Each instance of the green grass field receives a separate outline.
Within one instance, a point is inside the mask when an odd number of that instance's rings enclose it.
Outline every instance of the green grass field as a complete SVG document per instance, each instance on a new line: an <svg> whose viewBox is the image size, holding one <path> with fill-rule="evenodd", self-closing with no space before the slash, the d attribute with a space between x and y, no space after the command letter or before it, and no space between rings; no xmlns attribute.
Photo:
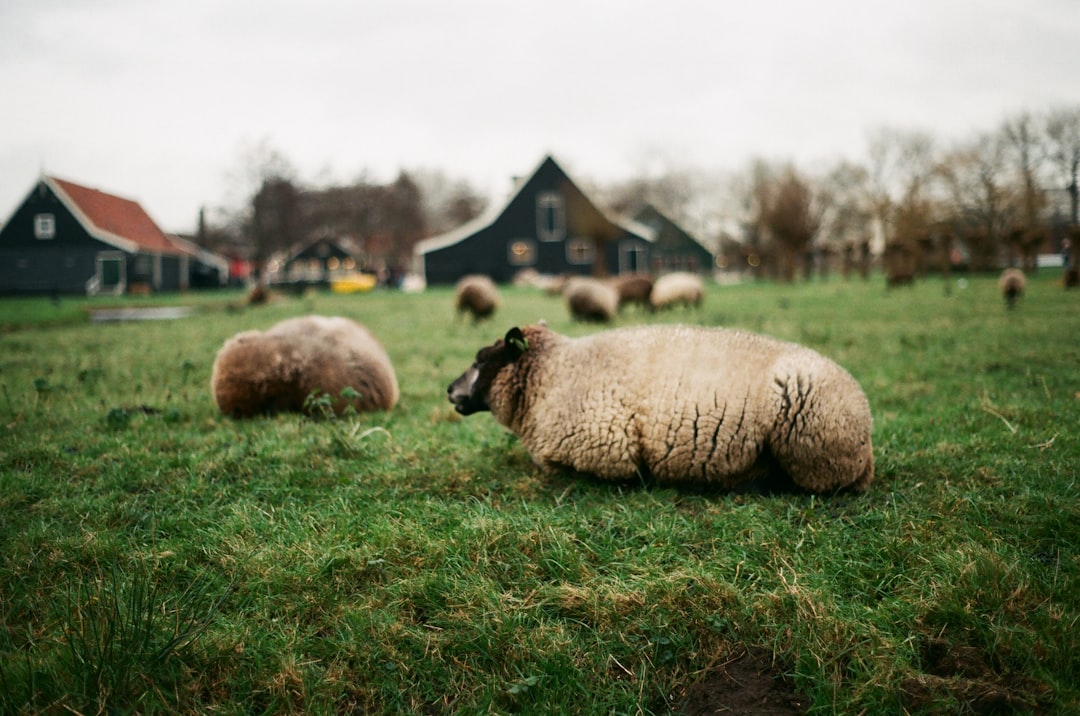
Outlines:
<svg viewBox="0 0 1080 716"><path fill-rule="evenodd" d="M451 290L282 299L258 308L231 308L237 293L152 299L199 306L196 316L172 321L91 324L85 310L110 300L1 300L0 320L0 713L670 713L709 698L727 666L749 650L763 679L791 695L792 713L1078 713L1080 699L1080 292L1065 292L1051 275L1035 279L1018 308L1007 313L992 278L972 278L946 295L940 278L888 292L881 281L712 286L701 310L650 316L631 311L616 323L683 322L740 327L803 343L839 361L862 383L873 409L877 479L865 496L731 495L614 485L536 472L522 447L486 414L460 419L446 400L446 388L479 349L515 325L546 319L555 330L579 336L599 329L571 323L559 298L508 288L495 320L478 326L454 320ZM401 385L401 402L392 412L317 422L293 414L238 422L218 414L208 389L214 354L231 334L307 313L350 316L367 325L389 351Z"/></svg>

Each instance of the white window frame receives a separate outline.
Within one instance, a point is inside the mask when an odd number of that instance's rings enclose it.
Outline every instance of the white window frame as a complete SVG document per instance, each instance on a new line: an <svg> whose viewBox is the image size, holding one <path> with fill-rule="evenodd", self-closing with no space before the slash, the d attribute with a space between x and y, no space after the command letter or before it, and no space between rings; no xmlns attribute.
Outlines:
<svg viewBox="0 0 1080 716"><path fill-rule="evenodd" d="M514 266L528 266L535 265L537 261L537 247L536 242L528 238L516 238L510 240L507 244L507 252L508 262ZM526 251L520 259L515 253L514 247L519 244L525 245Z"/></svg>
<svg viewBox="0 0 1080 716"><path fill-rule="evenodd" d="M51 213L39 213L34 216L34 235L36 239L43 240L50 240L55 238L56 233L55 216Z"/></svg>
<svg viewBox="0 0 1080 716"><path fill-rule="evenodd" d="M634 265L635 273L648 273L648 265L646 259L646 251L643 245L630 241L625 241L620 243L619 248L619 274L630 273L632 262ZM631 262L631 254L635 257Z"/></svg>
<svg viewBox="0 0 1080 716"><path fill-rule="evenodd" d="M583 237L574 237L566 241L566 260L569 265L590 265L594 263L596 256L596 243L591 239ZM581 252L582 258L575 257L577 251Z"/></svg>
<svg viewBox="0 0 1080 716"><path fill-rule="evenodd" d="M556 191L539 192L536 199L537 215L537 236L540 241L559 241L565 238L566 232L565 207L562 196Z"/></svg>

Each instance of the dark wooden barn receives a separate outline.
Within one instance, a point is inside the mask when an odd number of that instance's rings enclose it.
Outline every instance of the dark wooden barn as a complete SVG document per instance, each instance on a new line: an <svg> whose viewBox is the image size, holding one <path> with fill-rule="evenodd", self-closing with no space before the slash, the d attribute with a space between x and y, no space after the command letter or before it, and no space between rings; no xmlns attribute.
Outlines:
<svg viewBox="0 0 1080 716"><path fill-rule="evenodd" d="M611 275L649 271L653 238L651 230L634 222L612 216L594 204L549 155L543 160L532 174L518 182L509 199L456 230L418 242L414 252L418 270L429 284L449 284L468 274L486 274L499 283L509 282L520 270L531 269L542 274L576 274Z"/></svg>
<svg viewBox="0 0 1080 716"><path fill-rule="evenodd" d="M362 251L356 243L350 239L342 239L331 237L321 237L296 246L280 263L272 273L271 282L321 285L328 284L332 278L358 271L363 263Z"/></svg>
<svg viewBox="0 0 1080 716"><path fill-rule="evenodd" d="M222 280L228 265L199 248L171 238L163 232L137 202L50 176L42 176L0 230L0 293L118 294L130 291L173 291Z"/></svg>
<svg viewBox="0 0 1080 716"><path fill-rule="evenodd" d="M655 275L676 271L685 271L710 274L716 269L715 256L695 238L653 206L646 204L634 214L634 220L641 224L650 228L654 233L654 241L651 252L651 272Z"/></svg>

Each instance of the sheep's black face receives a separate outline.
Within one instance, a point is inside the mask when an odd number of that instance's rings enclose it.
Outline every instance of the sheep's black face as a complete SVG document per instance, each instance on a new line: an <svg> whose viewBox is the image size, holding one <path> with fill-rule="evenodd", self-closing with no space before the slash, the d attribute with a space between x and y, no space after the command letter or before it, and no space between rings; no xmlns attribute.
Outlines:
<svg viewBox="0 0 1080 716"><path fill-rule="evenodd" d="M470 415L477 412L490 410L489 397L490 387L501 369L517 360L527 345L523 335L519 328L513 328L507 334L506 338L480 350L473 364L448 387L448 398L457 412L463 415Z"/></svg>

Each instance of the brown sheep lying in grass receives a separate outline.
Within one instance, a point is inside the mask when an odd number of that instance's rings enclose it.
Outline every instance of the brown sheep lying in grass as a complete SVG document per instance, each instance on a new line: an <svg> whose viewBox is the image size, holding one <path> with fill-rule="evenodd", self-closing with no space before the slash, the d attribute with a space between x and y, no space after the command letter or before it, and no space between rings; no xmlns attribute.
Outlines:
<svg viewBox="0 0 1080 716"><path fill-rule="evenodd" d="M216 402L222 412L238 418L281 411L316 412L310 399L323 395L333 413L340 415L350 407L359 412L391 409L398 401L399 392L395 374L386 352L365 327L347 318L308 316L282 321L267 331L244 331L227 340L216 356L212 371L211 388Z"/></svg>
<svg viewBox="0 0 1080 716"><path fill-rule="evenodd" d="M624 328L571 340L541 325L511 329L503 340L480 350L473 365L448 387L448 398L463 416L490 409L496 421L515 433L541 469L567 469L615 481L651 478L661 483L734 488L745 483L786 484L788 480L806 490L823 494L844 488L863 492L874 478L870 408L860 385L839 365L808 348L741 331L665 325Z"/></svg>

